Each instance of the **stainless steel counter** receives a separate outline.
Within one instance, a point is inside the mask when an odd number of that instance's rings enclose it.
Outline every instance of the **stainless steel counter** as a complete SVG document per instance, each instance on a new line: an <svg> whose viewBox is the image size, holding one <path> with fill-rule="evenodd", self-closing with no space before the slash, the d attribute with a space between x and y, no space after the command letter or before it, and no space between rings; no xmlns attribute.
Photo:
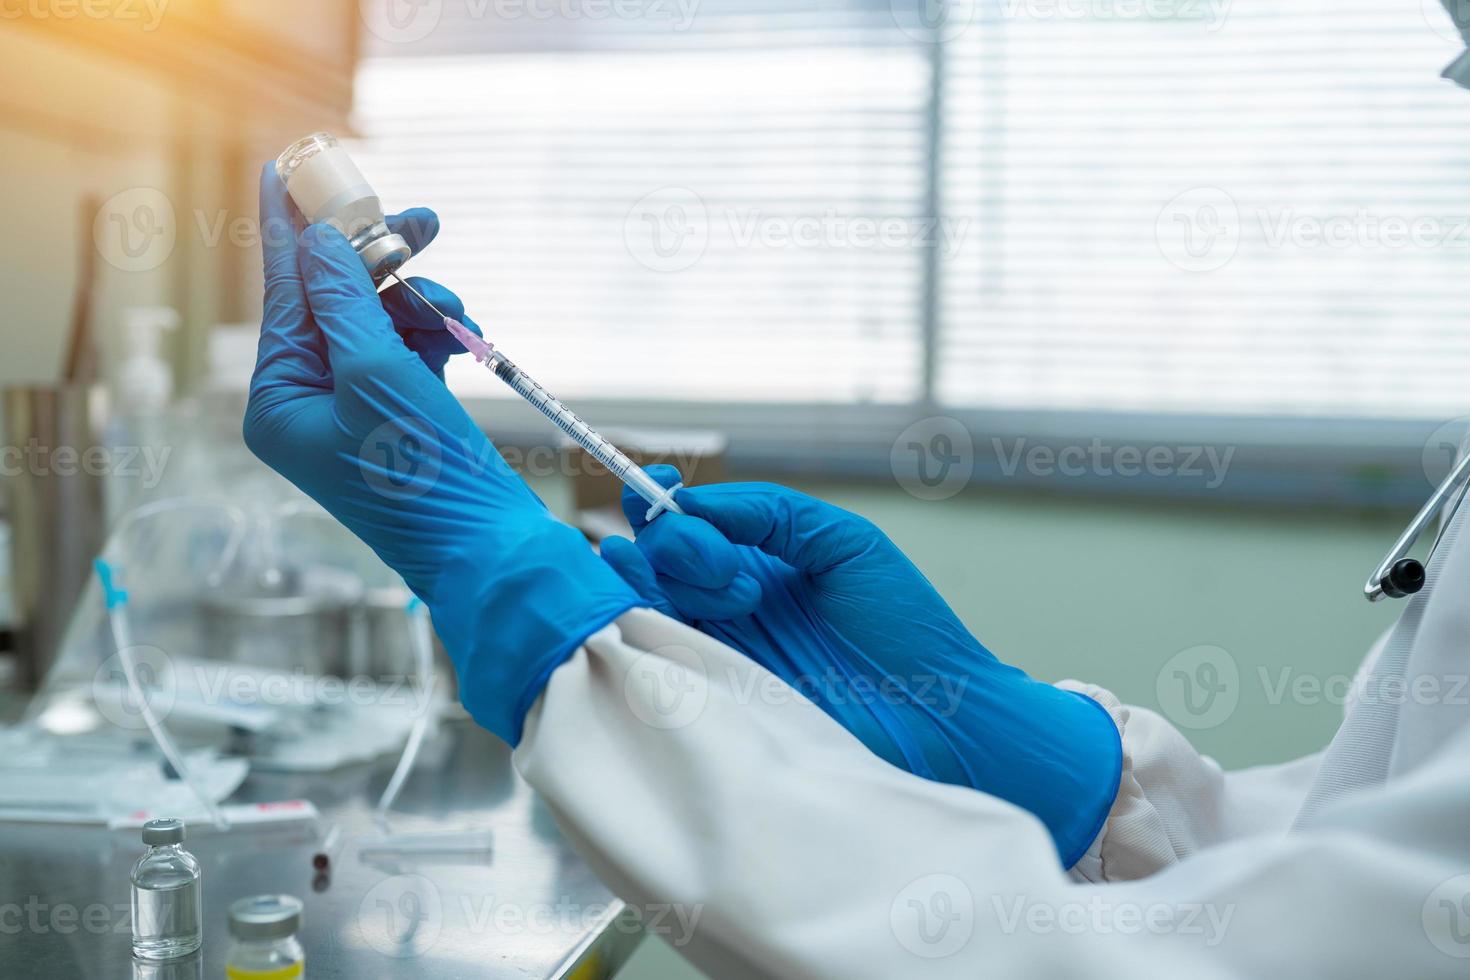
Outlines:
<svg viewBox="0 0 1470 980"><path fill-rule="evenodd" d="M238 897L271 892L293 893L306 903L302 939L310 980L397 978L606 978L622 965L642 937L636 918L611 895L561 838L549 814L514 771L507 746L467 722L454 722L426 747L419 766L399 797L392 826L397 833L487 827L494 838L489 858L364 860L353 839L377 834L370 813L397 760L391 758L313 778L253 773L231 803L306 798L342 830L342 846L326 875L311 866L320 841L315 827L234 830L226 835L191 826L187 846L203 865L205 937L201 954L162 970L133 962L130 954L129 869L143 849L138 832L37 825L0 824L0 976L8 980L82 980L142 977L176 980L223 977L227 950L226 909Z"/></svg>

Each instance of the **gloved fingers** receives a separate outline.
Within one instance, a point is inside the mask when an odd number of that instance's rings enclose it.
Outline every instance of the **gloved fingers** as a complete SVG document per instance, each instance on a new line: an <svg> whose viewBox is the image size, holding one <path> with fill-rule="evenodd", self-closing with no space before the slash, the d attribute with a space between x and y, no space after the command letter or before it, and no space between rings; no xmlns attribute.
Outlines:
<svg viewBox="0 0 1470 980"><path fill-rule="evenodd" d="M461 322L476 335L483 336L483 332L473 320L465 316L463 302L451 290L429 279L413 276L408 282L424 296L422 300L402 284L395 282L380 293L384 307L393 319L395 327L409 349L419 355L435 374L442 378L445 365L450 357L465 352L463 345L446 329L437 309Z"/></svg>
<svg viewBox="0 0 1470 980"><path fill-rule="evenodd" d="M424 331L400 331L400 335L407 348L419 357L435 376L441 380L445 380L445 368L454 351L445 350L436 336ZM462 348L457 352L464 352Z"/></svg>
<svg viewBox="0 0 1470 980"><path fill-rule="evenodd" d="M317 326L326 340L330 365L337 374L362 368L377 369L413 356L401 341L362 262L342 234L328 224L313 224L299 235L298 254L309 305Z"/></svg>
<svg viewBox="0 0 1470 980"><path fill-rule="evenodd" d="M601 542L601 555L605 562L645 601L653 608L679 622L687 622L658 583L656 575L634 543L628 539L612 535Z"/></svg>
<svg viewBox="0 0 1470 980"><path fill-rule="evenodd" d="M474 321L466 316L463 301L450 289L432 280L420 277L410 277L408 282L424 297L423 301L400 282L392 283L380 293L383 305L401 333L406 335L410 331L421 331L433 336L436 346L453 353L465 352L463 348L447 330L439 311L459 321L478 336L483 336L483 332Z"/></svg>
<svg viewBox="0 0 1470 980"><path fill-rule="evenodd" d="M275 279L281 278L296 285L296 294L304 303L305 295L301 283L296 251L298 228L298 213L290 201L286 187L279 177L273 163L267 163L262 170L259 191L259 213L266 288L270 290Z"/></svg>
<svg viewBox="0 0 1470 980"><path fill-rule="evenodd" d="M726 587L714 589L701 588L664 576L657 577L658 585L686 621L727 621L752 615L761 606L762 590L758 581L747 573L741 571Z"/></svg>
<svg viewBox="0 0 1470 980"><path fill-rule="evenodd" d="M640 532L648 524L646 517L650 505L632 489L625 486L622 495L621 501L624 514L636 532ZM677 468L664 464L657 464L646 467L646 471L661 487L670 488L681 482L681 476Z"/></svg>
<svg viewBox="0 0 1470 980"><path fill-rule="evenodd" d="M386 216L386 222L390 231L399 234L406 240L414 255L418 255L432 243L440 231L440 219L434 211L426 208L412 208L398 214Z"/></svg>
<svg viewBox="0 0 1470 980"><path fill-rule="evenodd" d="M464 315L464 305L457 295L439 283L422 277L409 277L408 282L433 305L427 305L395 275L393 280L379 295L400 333L407 341L411 331L425 331L432 335L425 343L409 346L422 355L443 352L445 356L463 352L463 347L445 330L441 313L455 318L477 335L483 336L481 329ZM440 221L436 213L426 208L414 208L386 218L390 230L403 236L416 256L429 246L440 232Z"/></svg>
<svg viewBox="0 0 1470 980"><path fill-rule="evenodd" d="M679 491L678 500L687 515L705 519L734 544L752 546L810 574L819 574L868 553L888 540L877 527L862 517L809 496L778 485L762 483L707 485Z"/></svg>
<svg viewBox="0 0 1470 980"><path fill-rule="evenodd" d="M400 335L407 348L417 354L432 371L442 380L444 376L444 369L449 359L455 355L467 353L464 348L452 335L421 330L399 330Z"/></svg>
<svg viewBox="0 0 1470 980"><path fill-rule="evenodd" d="M267 164L261 174L259 199L265 292L262 334L255 384L283 383L321 388L330 386L325 344L312 322L297 250L297 217L273 164Z"/></svg>
<svg viewBox="0 0 1470 980"><path fill-rule="evenodd" d="M740 570L740 550L712 525L703 519L668 512L638 532L636 543L658 575L704 589L720 589L730 585Z"/></svg>

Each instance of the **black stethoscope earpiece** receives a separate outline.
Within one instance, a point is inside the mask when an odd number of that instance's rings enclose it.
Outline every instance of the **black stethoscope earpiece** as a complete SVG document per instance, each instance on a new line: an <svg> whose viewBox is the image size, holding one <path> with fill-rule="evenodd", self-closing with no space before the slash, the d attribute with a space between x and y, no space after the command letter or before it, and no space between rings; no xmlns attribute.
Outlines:
<svg viewBox="0 0 1470 980"><path fill-rule="evenodd" d="M1426 578L1425 568L1422 563L1412 558L1404 558L1394 564L1380 584L1383 594L1391 598L1404 598L1422 591Z"/></svg>
<svg viewBox="0 0 1470 980"><path fill-rule="evenodd" d="M1426 564L1408 556L1418 538L1441 512L1452 496L1458 495L1445 514L1439 533L1431 547L1429 557L1433 557L1442 536L1470 489L1470 452L1466 452L1400 537L1387 556L1370 577L1364 589L1365 597L1375 602L1385 597L1403 598L1420 592L1426 583Z"/></svg>

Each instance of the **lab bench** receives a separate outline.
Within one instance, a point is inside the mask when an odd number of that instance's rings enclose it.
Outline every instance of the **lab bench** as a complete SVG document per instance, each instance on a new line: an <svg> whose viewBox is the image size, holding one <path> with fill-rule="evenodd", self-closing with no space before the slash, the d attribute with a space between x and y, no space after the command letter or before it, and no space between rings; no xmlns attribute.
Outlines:
<svg viewBox="0 0 1470 980"><path fill-rule="evenodd" d="M144 850L138 830L31 824L0 824L0 976L9 980L113 980L126 977L174 980L223 977L228 947L227 908L236 898L267 893L292 893L306 904L301 939L309 980L524 978L563 977L585 980L614 976L643 938L638 918L609 892L562 838L549 813L512 767L509 747L466 720L445 724L421 757L392 814L392 831L415 834L473 829L488 829L493 845L489 856L427 857L358 854L353 841L381 835L373 819L373 806L392 772L396 756L318 776L252 773L229 803L307 799L320 811L320 821L234 827L224 834L194 823L185 844L203 866L204 942L198 954L170 965L146 965L131 958L130 868ZM327 826L339 827L341 845L324 872L313 865Z"/></svg>

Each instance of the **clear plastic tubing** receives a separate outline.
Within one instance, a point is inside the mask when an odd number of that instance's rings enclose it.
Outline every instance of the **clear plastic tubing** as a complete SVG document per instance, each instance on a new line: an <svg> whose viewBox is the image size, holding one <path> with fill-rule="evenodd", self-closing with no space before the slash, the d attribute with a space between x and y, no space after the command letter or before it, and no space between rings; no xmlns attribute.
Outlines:
<svg viewBox="0 0 1470 980"><path fill-rule="evenodd" d="M388 228L379 197L335 136L327 133L314 133L289 146L277 160L276 169L290 196L308 223L327 223L341 231L361 258L375 283L381 284L413 255L411 248L405 239Z"/></svg>
<svg viewBox="0 0 1470 980"><path fill-rule="evenodd" d="M147 960L168 960L189 955L199 949L202 939L201 892L201 869L196 859L183 848L184 824L178 818L148 821L142 829L142 840L150 848L136 863L131 871L133 951L137 957Z"/></svg>
<svg viewBox="0 0 1470 980"><path fill-rule="evenodd" d="M681 484L665 489L632 460L584 422L559 400L490 344L450 317L445 317L445 326L476 359L486 367L650 505L646 519L651 521L665 510L680 514L684 513L673 499Z"/></svg>

